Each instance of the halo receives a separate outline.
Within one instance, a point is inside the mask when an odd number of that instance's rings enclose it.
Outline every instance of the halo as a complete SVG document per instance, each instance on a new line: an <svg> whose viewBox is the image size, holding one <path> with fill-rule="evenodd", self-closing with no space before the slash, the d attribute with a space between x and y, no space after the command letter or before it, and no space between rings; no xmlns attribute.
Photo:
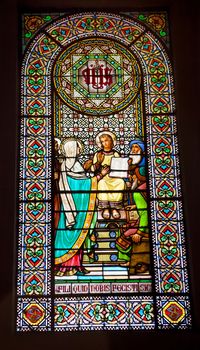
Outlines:
<svg viewBox="0 0 200 350"><path fill-rule="evenodd" d="M61 152L61 140L60 139L55 137L54 140L54 148L57 141L58 146L58 150L57 151L60 156Z"/></svg>
<svg viewBox="0 0 200 350"><path fill-rule="evenodd" d="M96 139L96 143L99 148L102 148L102 143L101 145L100 137L105 134L106 135L108 135L112 138L113 142L113 146L117 145L116 144L116 135L113 133L109 131L104 131L100 132L98 135L97 133Z"/></svg>
<svg viewBox="0 0 200 350"><path fill-rule="evenodd" d="M60 147L61 141L59 138L55 137L54 140L55 141L57 142L59 147Z"/></svg>
<svg viewBox="0 0 200 350"><path fill-rule="evenodd" d="M82 141L81 141L78 139L71 137L67 138L66 138L61 141L60 147L62 155L65 155L63 147L64 147L65 143L69 142L70 141L76 141L80 149L80 154L81 154L84 148Z"/></svg>

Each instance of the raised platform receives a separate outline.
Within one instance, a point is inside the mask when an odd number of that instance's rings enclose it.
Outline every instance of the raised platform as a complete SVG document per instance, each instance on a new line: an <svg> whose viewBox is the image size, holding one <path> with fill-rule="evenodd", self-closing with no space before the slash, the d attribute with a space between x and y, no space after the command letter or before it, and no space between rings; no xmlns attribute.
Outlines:
<svg viewBox="0 0 200 350"><path fill-rule="evenodd" d="M120 219L115 219L111 216L110 220L105 220L102 216L102 210L98 211L97 221L95 229L96 243L94 251L94 256L95 260L93 265L98 264L114 265L118 266L126 261L122 260L119 260L118 254L118 250L116 248L116 240L118 236L119 238L120 232L120 227L126 223L126 213L124 209L119 210L120 214ZM89 262L88 258L86 254L84 254L83 264L88 264Z"/></svg>

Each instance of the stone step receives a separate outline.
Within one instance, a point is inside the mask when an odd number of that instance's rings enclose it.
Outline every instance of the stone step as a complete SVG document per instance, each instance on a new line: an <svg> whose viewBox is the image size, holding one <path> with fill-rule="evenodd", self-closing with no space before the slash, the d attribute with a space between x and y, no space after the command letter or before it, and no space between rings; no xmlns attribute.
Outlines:
<svg viewBox="0 0 200 350"><path fill-rule="evenodd" d="M100 266L104 264L109 265L107 266L113 265L117 266L122 263L125 263L125 260L119 260L118 257L118 253L115 251L111 253L105 253L107 252L101 253L95 253L95 260L91 263L89 260L88 256L85 253L83 259L83 264L90 264L93 266Z"/></svg>
<svg viewBox="0 0 200 350"><path fill-rule="evenodd" d="M115 249L116 247L116 241L114 240L104 240L100 241L97 241L95 247L95 252L99 250L100 249Z"/></svg>
<svg viewBox="0 0 200 350"><path fill-rule="evenodd" d="M118 260L118 251L113 249L114 250L102 250L98 249L100 250L95 250L95 262L102 263L116 263Z"/></svg>
<svg viewBox="0 0 200 350"><path fill-rule="evenodd" d="M98 227L95 231L95 233L97 241L103 239L115 239L119 236L119 232L112 230L108 231L98 230Z"/></svg>

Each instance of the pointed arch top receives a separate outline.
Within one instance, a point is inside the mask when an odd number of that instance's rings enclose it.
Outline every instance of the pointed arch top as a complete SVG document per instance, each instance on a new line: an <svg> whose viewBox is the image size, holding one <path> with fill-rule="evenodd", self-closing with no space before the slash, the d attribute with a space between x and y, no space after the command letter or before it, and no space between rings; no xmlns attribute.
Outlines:
<svg viewBox="0 0 200 350"><path fill-rule="evenodd" d="M51 95L51 86L47 82L52 73L52 66L59 55L65 48L81 39L94 37L101 38L105 37L120 43L137 57L142 69L144 80L144 89L146 96L146 113L154 114L159 113L173 113L174 110L172 70L167 50L161 42L149 29L132 19L115 14L97 13L87 13L68 16L55 20L52 24L46 25L36 37L30 45L28 51L25 55L22 66L22 75L26 76L37 75L46 76L46 84L44 81L44 95ZM51 113L50 106L48 108L46 102L46 109L43 104L39 110L35 110L35 114L44 112L47 116ZM24 110L24 114L30 114L29 110ZM151 108L149 105L149 97L151 100Z"/></svg>

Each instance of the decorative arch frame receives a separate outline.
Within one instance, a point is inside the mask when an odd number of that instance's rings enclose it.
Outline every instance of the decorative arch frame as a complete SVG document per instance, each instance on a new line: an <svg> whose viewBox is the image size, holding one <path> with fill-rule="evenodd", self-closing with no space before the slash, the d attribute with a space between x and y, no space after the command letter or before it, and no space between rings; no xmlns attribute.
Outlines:
<svg viewBox="0 0 200 350"><path fill-rule="evenodd" d="M59 330L118 329L150 329L191 328L191 319L189 291L185 245L185 238L178 152L174 94L173 72L167 47L162 42L148 27L125 15L95 12L69 15L65 15L42 27L30 43L24 54L21 71L20 161L19 172L18 266L17 279L17 331L37 330L42 331ZM137 58L143 70L145 120L150 197L150 208L154 273L154 292L150 295L120 296L75 298L54 297L54 291L52 269L53 258L52 227L52 193L51 188L52 166L52 156L53 94L51 88L52 66L58 55L69 45L80 39L91 37L108 38L119 42L130 50ZM93 304L93 314L98 309L100 322L95 320L90 311ZM111 307L115 315L112 321L108 316ZM88 315L87 322L83 322L83 313ZM62 310L63 318L61 323L61 314L59 310Z"/></svg>

